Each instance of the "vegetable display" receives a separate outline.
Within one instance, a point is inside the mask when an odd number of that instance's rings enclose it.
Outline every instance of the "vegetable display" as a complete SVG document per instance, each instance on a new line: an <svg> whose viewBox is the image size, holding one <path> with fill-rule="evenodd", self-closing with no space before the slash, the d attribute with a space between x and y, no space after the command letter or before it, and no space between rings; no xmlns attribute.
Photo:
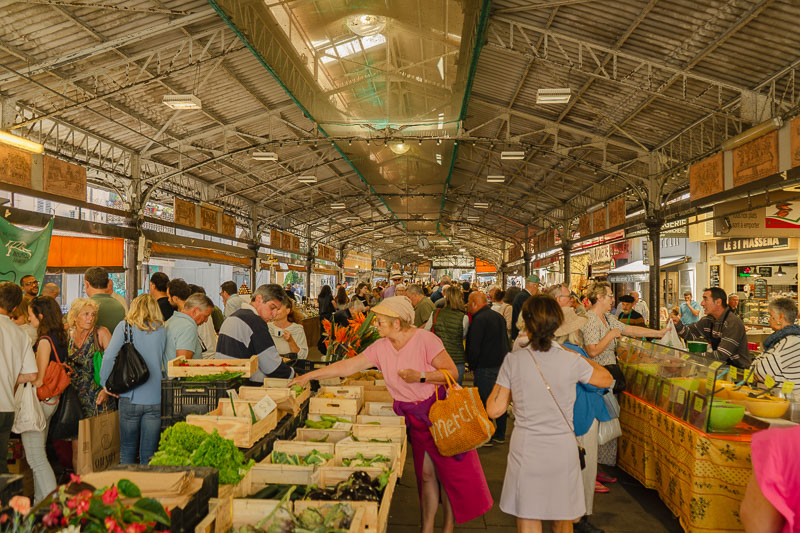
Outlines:
<svg viewBox="0 0 800 533"><path fill-rule="evenodd" d="M263 519L254 526L247 525L231 530L232 533L345 533L349 529L355 512L351 505L345 503L327 504L317 508L308 508L295 515L288 508L286 504L290 499L296 488L293 486L284 494L279 504Z"/></svg>
<svg viewBox="0 0 800 533"><path fill-rule="evenodd" d="M159 448L150 461L149 465L182 466L204 466L218 468L220 484L235 484L239 482L250 467L254 464L253 460L246 462L243 454L235 445L232 440L222 438L215 429L211 435L199 427L180 422L162 432L159 444Z"/></svg>
<svg viewBox="0 0 800 533"><path fill-rule="evenodd" d="M320 452L314 448L310 453L303 457L296 454L289 454L285 452L274 450L271 453L271 462L274 464L283 464L303 466L307 465L322 464L334 457L330 454Z"/></svg>
<svg viewBox="0 0 800 533"><path fill-rule="evenodd" d="M308 500L337 501L380 501L391 474L391 470L384 470L382 474L373 479L366 473L362 471L353 472L346 480L342 481L332 488L322 488L311 486L307 489L303 499Z"/></svg>
<svg viewBox="0 0 800 533"><path fill-rule="evenodd" d="M320 415L320 420L316 421L308 419L307 418L305 422L305 426L310 428L317 429L329 429L333 428L336 423L352 424L351 420L330 415Z"/></svg>
<svg viewBox="0 0 800 533"><path fill-rule="evenodd" d="M290 387L290 390L294 391L296 397L300 396L304 391L305 389L302 387L298 385L294 385Z"/></svg>
<svg viewBox="0 0 800 533"><path fill-rule="evenodd" d="M368 467L375 466L376 463L387 463L392 462L390 458L380 454L373 457L366 457L360 452L353 458L343 458L341 463L345 466L360 467Z"/></svg>

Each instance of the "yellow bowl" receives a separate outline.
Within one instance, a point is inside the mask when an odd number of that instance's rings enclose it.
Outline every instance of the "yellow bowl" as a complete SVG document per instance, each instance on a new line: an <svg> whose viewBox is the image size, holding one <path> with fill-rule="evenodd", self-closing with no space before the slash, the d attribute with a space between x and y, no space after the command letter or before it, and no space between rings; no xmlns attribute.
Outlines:
<svg viewBox="0 0 800 533"><path fill-rule="evenodd" d="M728 388L727 391L728 399L733 400L747 400L750 393L755 393L759 392L747 386L743 386L737 389L732 388Z"/></svg>
<svg viewBox="0 0 800 533"><path fill-rule="evenodd" d="M789 406L788 400L784 400L773 397L763 399L747 399L736 402L744 406L754 416L766 418L780 418L785 414Z"/></svg>

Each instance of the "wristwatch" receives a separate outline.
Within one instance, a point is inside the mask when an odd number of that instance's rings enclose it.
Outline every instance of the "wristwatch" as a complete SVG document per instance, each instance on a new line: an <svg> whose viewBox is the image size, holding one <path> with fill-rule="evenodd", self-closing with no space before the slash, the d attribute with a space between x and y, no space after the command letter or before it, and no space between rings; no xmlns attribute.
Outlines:
<svg viewBox="0 0 800 533"><path fill-rule="evenodd" d="M425 372L421 372L420 379L420 383L425 383L426 381Z"/></svg>

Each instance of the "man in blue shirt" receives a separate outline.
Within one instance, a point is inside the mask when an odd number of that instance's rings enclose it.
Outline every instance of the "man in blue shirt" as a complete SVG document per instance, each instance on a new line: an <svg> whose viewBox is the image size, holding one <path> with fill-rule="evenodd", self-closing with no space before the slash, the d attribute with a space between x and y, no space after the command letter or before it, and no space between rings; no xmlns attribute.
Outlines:
<svg viewBox="0 0 800 533"><path fill-rule="evenodd" d="M198 332L198 327L207 321L213 310L213 302L205 295L201 293L194 293L184 301L178 300L178 308L166 323L167 340L164 355L164 363L181 356L186 359L201 359L203 351ZM170 296L173 301L176 297Z"/></svg>
<svg viewBox="0 0 800 533"><path fill-rule="evenodd" d="M692 300L692 294L690 290L683 293L685 301L680 306L681 322L686 325L698 322L701 308L697 301Z"/></svg>

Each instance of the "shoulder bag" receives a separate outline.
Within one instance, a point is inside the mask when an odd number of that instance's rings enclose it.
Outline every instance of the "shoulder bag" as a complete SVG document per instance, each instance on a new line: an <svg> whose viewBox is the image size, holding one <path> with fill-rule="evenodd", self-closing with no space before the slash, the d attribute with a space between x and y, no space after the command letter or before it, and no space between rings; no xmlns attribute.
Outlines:
<svg viewBox="0 0 800 533"><path fill-rule="evenodd" d="M40 339L46 339L50 342L52 353L56 360L50 360L46 369L42 385L36 389L36 393L39 400L42 401L56 397L62 393L69 385L71 381L72 369L68 366L60 361L59 355L53 342L49 336L45 336ZM55 402L47 404L52 406Z"/></svg>
<svg viewBox="0 0 800 533"><path fill-rule="evenodd" d="M439 400L439 386L436 387L436 398L434 403L430 408L428 417L432 424L429 428L436 446L440 454L447 457L454 456L471 450L488 442L494 433L495 429L487 414L483 403L480 398L477 387L456 389L456 383L452 376L445 370L441 370L447 382L447 397L443 400Z"/></svg>
<svg viewBox="0 0 800 533"><path fill-rule="evenodd" d="M110 392L117 395L127 392L144 383L149 379L150 373L145 361L133 344L130 332L130 325L125 323L125 337L124 342L118 354L110 375L106 383L106 389Z"/></svg>
<svg viewBox="0 0 800 533"><path fill-rule="evenodd" d="M435 333L435 328L436 320L438 317L438 315L442 309L440 308L441 309L437 309L437 310L433 317L431 329L431 332Z"/></svg>
<svg viewBox="0 0 800 533"><path fill-rule="evenodd" d="M581 445L574 433L574 429L569 422L554 395L540 368L532 350L529 347L528 350L547 390L551 396L571 433L575 439L577 444L579 461L580 462L581 470L585 469L586 465L585 459L586 451Z"/></svg>

